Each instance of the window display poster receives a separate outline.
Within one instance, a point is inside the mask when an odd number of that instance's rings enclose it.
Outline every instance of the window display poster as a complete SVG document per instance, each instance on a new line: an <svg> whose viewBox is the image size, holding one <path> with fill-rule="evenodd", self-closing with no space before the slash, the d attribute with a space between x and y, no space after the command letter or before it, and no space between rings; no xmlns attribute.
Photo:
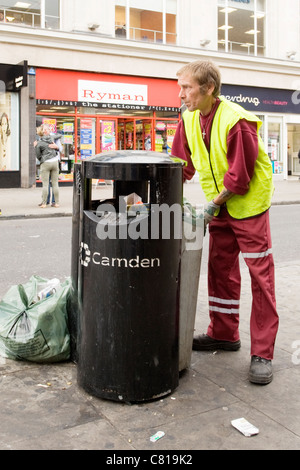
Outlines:
<svg viewBox="0 0 300 470"><path fill-rule="evenodd" d="M50 133L52 134L56 134L57 132L57 123L56 119L44 118L43 117L42 123L48 125L50 129Z"/></svg>
<svg viewBox="0 0 300 470"><path fill-rule="evenodd" d="M273 173L276 174L282 174L283 172L283 164L280 162L276 161L272 161L272 165Z"/></svg>
<svg viewBox="0 0 300 470"><path fill-rule="evenodd" d="M268 150L269 156L272 161L275 161L279 159L278 150L279 145L278 144L278 140L273 138L271 138L270 140L269 138L268 148L269 146Z"/></svg>
<svg viewBox="0 0 300 470"><path fill-rule="evenodd" d="M73 133L74 131L74 124L72 123L63 123L63 132L69 134L69 133Z"/></svg>
<svg viewBox="0 0 300 470"><path fill-rule="evenodd" d="M101 124L101 151L104 152L108 151L115 150L115 125L114 121L102 121Z"/></svg>
<svg viewBox="0 0 300 470"><path fill-rule="evenodd" d="M91 119L85 118L80 120L80 152L81 158L82 160L88 158L92 156L93 148L93 120Z"/></svg>
<svg viewBox="0 0 300 470"><path fill-rule="evenodd" d="M170 155L172 147L174 138L176 132L177 126L177 124L170 124L168 122L167 127L167 151Z"/></svg>
<svg viewBox="0 0 300 470"><path fill-rule="evenodd" d="M73 145L73 135L64 135L63 138L63 143L66 144Z"/></svg>
<svg viewBox="0 0 300 470"><path fill-rule="evenodd" d="M18 93L1 93L0 108L0 171L20 171L19 156L19 97Z"/></svg>
<svg viewBox="0 0 300 470"><path fill-rule="evenodd" d="M163 138L162 134L155 133L155 151L158 152L163 152L164 139Z"/></svg>

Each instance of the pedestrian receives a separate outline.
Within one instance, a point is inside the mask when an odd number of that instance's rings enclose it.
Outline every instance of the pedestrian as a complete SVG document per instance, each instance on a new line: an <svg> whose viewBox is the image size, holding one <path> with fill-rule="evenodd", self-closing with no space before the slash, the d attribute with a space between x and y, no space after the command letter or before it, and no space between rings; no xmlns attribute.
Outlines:
<svg viewBox="0 0 300 470"><path fill-rule="evenodd" d="M61 135L59 134L54 134L53 136L54 142L58 147L57 153L58 161L59 162L60 162L62 151L63 153L63 147L61 141ZM53 189L52 187L51 176L49 176L49 186L47 200L46 204L49 205L51 200L51 206L54 207L55 207L55 199ZM51 199L51 187L52 189L52 202ZM51 134L50 134L51 136L53 135Z"/></svg>
<svg viewBox="0 0 300 470"><path fill-rule="evenodd" d="M38 136L40 134L40 139L34 143L37 158L40 162L40 174L42 182L42 202L39 207L44 208L47 206L47 200L49 189L49 178L51 178L55 202L54 207L59 207L59 189L58 184L59 168L57 152L59 148L54 142L54 138L50 136L50 127L46 124L44 124L37 129Z"/></svg>
<svg viewBox="0 0 300 470"><path fill-rule="evenodd" d="M239 333L240 278L239 253L241 253L248 267L252 282L252 306L250 323L251 345L251 356L249 379L252 383L265 384L270 383L273 377L272 364L275 341L278 329L278 316L276 308L274 270L269 219L269 210L274 189L271 163L265 151L259 132L261 121L252 113L220 96L221 82L221 75L218 67L210 61L196 61L182 67L177 73L180 96L187 109L184 113L176 131L172 148L172 154L185 160L188 164L184 170L184 179L191 179L197 170L207 202L204 209L204 217L209 229L208 293L210 322L206 334L195 336L193 342L193 350L221 350L237 351L241 345Z"/></svg>

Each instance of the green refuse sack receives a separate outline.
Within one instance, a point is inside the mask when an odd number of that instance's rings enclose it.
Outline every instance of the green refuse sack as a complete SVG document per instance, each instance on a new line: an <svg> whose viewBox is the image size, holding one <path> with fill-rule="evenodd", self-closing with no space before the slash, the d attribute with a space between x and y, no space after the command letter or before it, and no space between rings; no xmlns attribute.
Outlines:
<svg viewBox="0 0 300 470"><path fill-rule="evenodd" d="M38 276L32 276L28 282L11 287L0 303L0 355L9 359L20 360L42 363L68 360L70 356L70 337L68 327L68 320L67 307L71 286L70 277L62 283L58 282L54 288L49 279L45 279Z"/></svg>

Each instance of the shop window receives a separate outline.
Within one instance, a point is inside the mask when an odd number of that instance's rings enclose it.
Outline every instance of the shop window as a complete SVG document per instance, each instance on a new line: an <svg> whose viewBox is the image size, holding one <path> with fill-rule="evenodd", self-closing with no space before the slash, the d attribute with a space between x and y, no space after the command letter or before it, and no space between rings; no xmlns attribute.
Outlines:
<svg viewBox="0 0 300 470"><path fill-rule="evenodd" d="M62 135L63 153L60 166L60 179L68 179L72 171L74 161L83 160L99 153L116 150L152 150L171 153L172 145L178 122L178 112L172 111L159 111L155 112L135 110L126 113L122 110L100 108L61 106L38 103L37 107L36 122L36 127L45 122L50 125L53 134L58 133ZM122 112L121 116L117 111Z"/></svg>
<svg viewBox="0 0 300 470"><path fill-rule="evenodd" d="M33 27L39 27L51 29L59 29L60 23L60 0L32 0L29 2L19 2L15 0L5 0L1 2L0 16L0 20L12 24L21 24Z"/></svg>
<svg viewBox="0 0 300 470"><path fill-rule="evenodd" d="M132 0L116 0L115 15L115 36L135 40L159 43L176 44L176 22L177 0L153 0L150 7L149 2Z"/></svg>
<svg viewBox="0 0 300 470"><path fill-rule="evenodd" d="M265 0L249 0L242 2L235 0L218 0L218 50L233 53L241 53L258 56L263 56L265 52L265 44L264 40L265 32Z"/></svg>

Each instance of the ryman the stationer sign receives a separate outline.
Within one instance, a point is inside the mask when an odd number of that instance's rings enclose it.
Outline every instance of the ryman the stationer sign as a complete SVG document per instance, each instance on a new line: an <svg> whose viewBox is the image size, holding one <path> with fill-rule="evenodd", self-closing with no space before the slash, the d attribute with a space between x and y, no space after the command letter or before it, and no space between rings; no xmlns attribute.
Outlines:
<svg viewBox="0 0 300 470"><path fill-rule="evenodd" d="M78 83L78 101L82 102L103 103L115 104L118 103L132 105L148 105L148 86L141 84L122 83L114 82L95 81L79 80Z"/></svg>

